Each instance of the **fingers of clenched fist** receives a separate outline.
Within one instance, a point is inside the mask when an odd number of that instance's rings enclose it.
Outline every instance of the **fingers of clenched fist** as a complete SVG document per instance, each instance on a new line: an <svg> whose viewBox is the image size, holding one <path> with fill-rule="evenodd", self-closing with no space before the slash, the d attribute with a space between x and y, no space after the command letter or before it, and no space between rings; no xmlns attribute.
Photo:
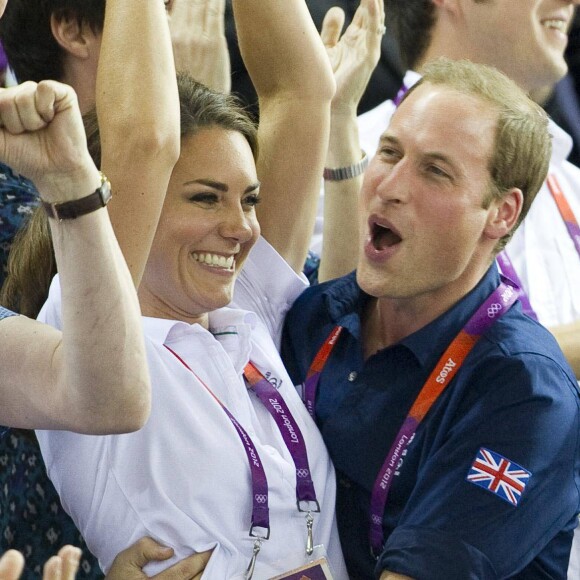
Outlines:
<svg viewBox="0 0 580 580"><path fill-rule="evenodd" d="M13 134L19 134L28 131L34 131L44 127L47 124L38 111L36 106L37 84L33 82L27 82L17 86L5 89L0 92L0 123L7 131Z"/></svg>
<svg viewBox="0 0 580 580"><path fill-rule="evenodd" d="M0 125L13 135L40 130L53 120L57 109L75 98L71 88L54 81L44 81L39 84L29 81L17 86L0 90Z"/></svg>

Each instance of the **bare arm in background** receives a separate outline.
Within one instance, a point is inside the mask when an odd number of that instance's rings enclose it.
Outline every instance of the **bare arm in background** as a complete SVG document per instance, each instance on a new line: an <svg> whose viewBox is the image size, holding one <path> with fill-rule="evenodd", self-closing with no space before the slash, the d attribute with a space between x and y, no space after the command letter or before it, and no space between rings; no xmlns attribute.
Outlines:
<svg viewBox="0 0 580 580"><path fill-rule="evenodd" d="M558 342L561 349L574 372L577 380L580 380L580 320L567 324L549 328Z"/></svg>

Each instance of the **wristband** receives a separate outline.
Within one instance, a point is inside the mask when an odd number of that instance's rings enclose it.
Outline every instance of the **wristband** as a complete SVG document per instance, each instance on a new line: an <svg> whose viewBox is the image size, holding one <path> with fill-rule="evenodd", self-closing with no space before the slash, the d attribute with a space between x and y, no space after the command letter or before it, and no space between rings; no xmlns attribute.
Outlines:
<svg viewBox="0 0 580 580"><path fill-rule="evenodd" d="M110 183L106 176L100 171L101 184L94 192L82 198L61 203L50 203L42 200L42 204L49 217L60 221L68 219L73 219L92 212L106 206L112 196Z"/></svg>
<svg viewBox="0 0 580 580"><path fill-rule="evenodd" d="M364 173L369 163L369 159L366 152L362 151L362 159L356 163L349 166L338 168L324 168L323 175L324 180L331 181L338 181L350 179L357 177Z"/></svg>

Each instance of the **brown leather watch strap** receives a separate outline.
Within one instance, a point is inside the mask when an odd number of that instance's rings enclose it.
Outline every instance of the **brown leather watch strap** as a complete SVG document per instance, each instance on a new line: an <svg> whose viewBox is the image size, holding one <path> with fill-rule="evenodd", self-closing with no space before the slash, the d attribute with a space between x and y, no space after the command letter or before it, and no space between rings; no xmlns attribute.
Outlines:
<svg viewBox="0 0 580 580"><path fill-rule="evenodd" d="M42 204L49 217L60 221L68 219L73 219L92 212L106 206L111 198L111 189L110 182L102 172L101 175L101 185L91 194L82 198L61 203L49 203L42 200Z"/></svg>

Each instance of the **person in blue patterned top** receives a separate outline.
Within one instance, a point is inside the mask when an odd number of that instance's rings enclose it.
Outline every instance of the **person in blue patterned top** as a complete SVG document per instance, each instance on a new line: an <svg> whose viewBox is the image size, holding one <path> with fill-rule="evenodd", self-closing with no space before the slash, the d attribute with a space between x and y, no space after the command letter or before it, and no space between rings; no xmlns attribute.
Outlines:
<svg viewBox="0 0 580 580"><path fill-rule="evenodd" d="M14 237L32 213L33 208L37 206L39 201L38 193L32 183L27 179L17 174L8 166L0 162L0 285L4 283L6 277L8 256Z"/></svg>

